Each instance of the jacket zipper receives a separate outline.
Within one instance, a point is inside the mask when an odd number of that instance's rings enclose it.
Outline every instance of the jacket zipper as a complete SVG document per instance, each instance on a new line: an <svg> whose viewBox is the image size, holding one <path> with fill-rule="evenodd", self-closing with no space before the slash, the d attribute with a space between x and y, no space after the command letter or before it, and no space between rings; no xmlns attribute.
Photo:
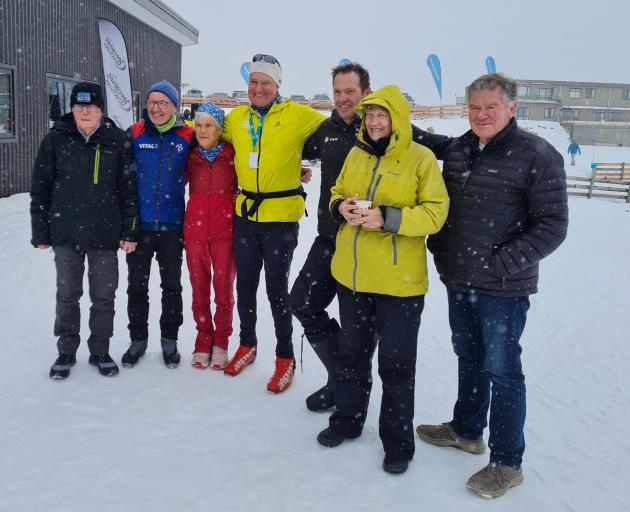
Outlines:
<svg viewBox="0 0 630 512"><path fill-rule="evenodd" d="M354 239L353 244L354 261L353 278L353 282L352 289L356 294L356 281L358 266L358 256L357 252L358 238L362 228L362 226L358 226Z"/></svg>
<svg viewBox="0 0 630 512"><path fill-rule="evenodd" d="M397 265L398 259L397 242L396 233L393 233L392 236L393 256L393 265Z"/></svg>
<svg viewBox="0 0 630 512"><path fill-rule="evenodd" d="M355 234L353 245L354 260L353 279L353 292L356 292L356 282L358 267L358 253L357 249L358 243L358 238L360 234L362 226L359 226ZM372 176L368 187L367 196L373 200L377 189L380 183L382 176L379 177L375 186L373 190L371 190L373 185L377 170L380 164L380 157L377 157L376 163L372 171Z"/></svg>
<svg viewBox="0 0 630 512"><path fill-rule="evenodd" d="M457 204L461 207L463 202L465 192L465 188L469 179L472 174L473 170L472 155L471 160L469 171L463 182L461 189L457 198ZM451 234L448 241L449 253L448 267L450 275L454 275L455 267L454 263L456 257L453 251L451 251L451 242L455 236ZM458 215L452 219L453 227L453 231L459 231L459 212ZM475 163L478 164L481 157L479 154ZM460 212L462 208L460 208L456 211Z"/></svg>
<svg viewBox="0 0 630 512"><path fill-rule="evenodd" d="M258 155L256 173L256 185L257 193L260 193L259 180L259 173L260 161L262 150L262 143L263 127L261 127L261 132L258 141ZM260 221L259 220L259 214L260 206L256 211L256 222ZM262 202L261 205L262 207Z"/></svg>
<svg viewBox="0 0 630 512"><path fill-rule="evenodd" d="M96 185L98 184L99 175L100 159L100 144L97 144L95 154L94 164L93 175L93 184Z"/></svg>
<svg viewBox="0 0 630 512"><path fill-rule="evenodd" d="M163 158L162 160L163 146L163 136L164 135L160 134L160 142L159 161L158 172L156 182L156 195L154 211L154 223L157 225L159 221L158 217L160 201L161 177L162 170L162 166Z"/></svg>
<svg viewBox="0 0 630 512"><path fill-rule="evenodd" d="M373 199L374 195L371 191L374 181L376 174L376 172L380 164L381 158L377 156L377 160L375 165L372 171L372 175L368 188L366 196L366 199ZM380 181L380 176L379 178L379 183ZM378 182L377 185L378 187Z"/></svg>

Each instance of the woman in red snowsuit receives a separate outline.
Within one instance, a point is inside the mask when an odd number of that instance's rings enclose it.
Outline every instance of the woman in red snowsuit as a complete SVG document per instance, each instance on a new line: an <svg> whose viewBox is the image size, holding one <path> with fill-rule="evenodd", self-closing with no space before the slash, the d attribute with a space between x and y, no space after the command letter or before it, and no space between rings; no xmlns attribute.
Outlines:
<svg viewBox="0 0 630 512"><path fill-rule="evenodd" d="M237 191L237 181L233 162L234 150L231 144L219 141L223 126L223 111L211 103L205 103L196 112L194 128L198 145L190 153L187 164L187 178L189 185L189 200L186 208L184 224L184 240L187 262L192 288L192 310L198 331L192 361L193 367L202 368L223 369L227 362L228 339L232 332L235 267L233 252L233 229L234 201ZM213 319L211 311L211 282L214 293L215 311Z"/></svg>

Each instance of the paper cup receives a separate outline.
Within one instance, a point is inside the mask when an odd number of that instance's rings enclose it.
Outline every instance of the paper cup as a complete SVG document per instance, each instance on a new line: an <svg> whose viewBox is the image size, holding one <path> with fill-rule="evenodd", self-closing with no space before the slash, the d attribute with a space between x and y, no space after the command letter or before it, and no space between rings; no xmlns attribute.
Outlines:
<svg viewBox="0 0 630 512"><path fill-rule="evenodd" d="M358 208L367 209L371 208L372 204L372 201L368 200L356 200L354 203Z"/></svg>

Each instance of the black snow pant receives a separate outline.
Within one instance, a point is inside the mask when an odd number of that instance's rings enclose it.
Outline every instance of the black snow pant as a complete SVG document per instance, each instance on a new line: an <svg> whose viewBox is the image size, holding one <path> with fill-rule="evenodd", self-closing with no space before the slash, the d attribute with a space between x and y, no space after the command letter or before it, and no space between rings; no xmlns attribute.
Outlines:
<svg viewBox="0 0 630 512"><path fill-rule="evenodd" d="M57 287L56 298L56 313L54 333L58 338L57 345L59 354L75 354L80 344L80 306L79 301L83 293L83 280L86 256L88 263L88 271L89 293L91 302L89 322L90 334L88 341L88 347L91 354L101 354L108 353L110 339L113 334L115 295L118 284L118 262L115 250L89 249L85 252L80 252L69 246L54 246Z"/></svg>
<svg viewBox="0 0 630 512"><path fill-rule="evenodd" d="M336 296L337 284L331 273L331 262L335 247L335 242L321 236L317 236L313 243L303 267L293 285L290 295L290 304L292 312L300 322L307 338L312 344L314 340L336 337L339 330L338 322L330 318L326 310Z"/></svg>
<svg viewBox="0 0 630 512"><path fill-rule="evenodd" d="M289 358L294 357L292 339L292 317L289 305L288 280L293 253L297 245L299 226L297 222L255 222L235 217L234 242L236 269L237 308L240 320L240 344L247 346L256 346L258 342L256 333L257 311L257 293L261 270L264 264L266 290L273 316L276 338L276 357Z"/></svg>
<svg viewBox="0 0 630 512"><path fill-rule="evenodd" d="M372 384L372 358L378 343L378 372L382 382L382 397L379 421L379 432L386 456L395 460L412 460L415 448L413 424L414 406L415 374L418 334L425 296L399 297L370 293L355 292L338 284L338 297L343 336L341 338L334 381L334 390L337 409L330 418L329 423L333 430L347 437L354 438L361 434L367 414Z"/></svg>
<svg viewBox="0 0 630 512"><path fill-rule="evenodd" d="M161 337L170 340L177 340L179 328L183 324L181 273L183 249L182 231L141 231L138 236L138 245L134 252L127 254L128 278L128 305L129 329L131 341L148 341L149 289L149 282L151 265L154 254L158 263L161 280L162 295L161 300L162 310L160 320Z"/></svg>

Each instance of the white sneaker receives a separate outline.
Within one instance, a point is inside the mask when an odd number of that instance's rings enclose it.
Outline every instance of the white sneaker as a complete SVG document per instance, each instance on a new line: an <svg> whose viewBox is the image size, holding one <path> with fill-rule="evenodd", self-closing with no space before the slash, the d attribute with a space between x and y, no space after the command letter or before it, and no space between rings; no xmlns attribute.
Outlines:
<svg viewBox="0 0 630 512"><path fill-rule="evenodd" d="M216 370L221 370L225 368L227 364L228 360L228 353L226 349L219 347L214 346L210 363L210 368Z"/></svg>
<svg viewBox="0 0 630 512"><path fill-rule="evenodd" d="M210 354L208 353L194 352L192 359L192 366L196 368L207 368L209 363Z"/></svg>

